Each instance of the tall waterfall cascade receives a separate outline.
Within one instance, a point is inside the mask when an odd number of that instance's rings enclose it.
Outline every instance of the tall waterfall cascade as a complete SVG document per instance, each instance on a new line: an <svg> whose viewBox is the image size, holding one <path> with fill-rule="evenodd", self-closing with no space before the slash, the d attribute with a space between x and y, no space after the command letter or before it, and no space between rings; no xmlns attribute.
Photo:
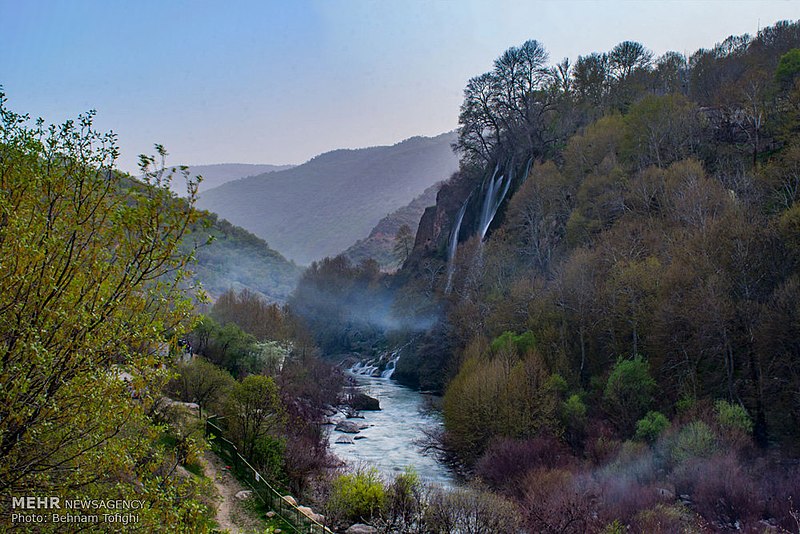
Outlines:
<svg viewBox="0 0 800 534"><path fill-rule="evenodd" d="M472 194L470 193L458 212L455 223L451 231L448 249L448 256L447 260L448 266L448 275L445 289L445 293L449 293L451 288L455 265L453 260L457 249L459 235L464 216Z"/></svg>
<svg viewBox="0 0 800 534"><path fill-rule="evenodd" d="M514 179L513 164L508 165L508 172L498 175L501 168L498 162L490 177L484 180L479 187L479 196L482 200L477 229L481 242L485 239L486 235L494 220L500 207L507 197ZM445 288L445 294L451 293L452 285L455 268L454 258L457 250L462 223L468 206L475 191L472 191L469 195L457 213L454 223L449 236L447 262L447 282ZM526 164L523 179L527 178L534 158L529 158Z"/></svg>

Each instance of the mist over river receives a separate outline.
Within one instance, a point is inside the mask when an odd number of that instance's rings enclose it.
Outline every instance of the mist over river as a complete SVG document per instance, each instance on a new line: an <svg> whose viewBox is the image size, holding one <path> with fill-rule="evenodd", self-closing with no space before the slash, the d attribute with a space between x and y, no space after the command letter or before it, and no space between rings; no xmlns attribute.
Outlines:
<svg viewBox="0 0 800 534"><path fill-rule="evenodd" d="M455 479L448 469L431 456L423 455L416 443L423 435L422 428L441 426L442 422L438 414L425 409L428 396L401 385L389 378L367 376L351 373L358 384L360 391L379 400L381 411L360 411L364 419L357 418L348 420L369 425L357 434L347 434L334 430L334 426L329 426L329 439L331 450L336 456L347 462L350 467L373 466L388 479L401 472L408 466L412 466L423 481L449 486L453 485ZM335 443L342 436L355 437L352 444Z"/></svg>

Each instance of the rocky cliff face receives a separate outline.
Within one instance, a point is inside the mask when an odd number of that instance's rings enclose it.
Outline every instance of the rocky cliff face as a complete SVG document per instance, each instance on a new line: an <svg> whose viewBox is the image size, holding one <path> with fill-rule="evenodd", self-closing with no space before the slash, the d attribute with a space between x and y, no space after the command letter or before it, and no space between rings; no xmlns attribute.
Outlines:
<svg viewBox="0 0 800 534"><path fill-rule="evenodd" d="M460 171L444 184L437 195L435 206L426 209L420 221L414 248L404 268L414 270L425 258L436 258L446 261L454 251L451 233L457 225L460 231L457 239L459 243L478 233L482 237L502 223L506 204L516 190L527 177L532 161L531 157L527 162L520 163L511 160L502 165L490 166L483 170L470 172Z"/></svg>
<svg viewBox="0 0 800 534"><path fill-rule="evenodd" d="M401 226L406 225L416 234L418 226L426 208L433 206L436 202L436 195L443 182L435 184L427 189L409 204L386 216L373 228L368 237L358 241L344 252L354 265L366 259L372 258L379 262L382 270L390 272L394 271L400 266L394 250L396 243L396 236Z"/></svg>
<svg viewBox="0 0 800 534"><path fill-rule="evenodd" d="M416 236L414 248L404 268L412 269L424 259L434 257L446 260L447 242L457 214L475 186L474 178L458 171L452 178L442 185L436 197L436 205L425 209L420 221Z"/></svg>

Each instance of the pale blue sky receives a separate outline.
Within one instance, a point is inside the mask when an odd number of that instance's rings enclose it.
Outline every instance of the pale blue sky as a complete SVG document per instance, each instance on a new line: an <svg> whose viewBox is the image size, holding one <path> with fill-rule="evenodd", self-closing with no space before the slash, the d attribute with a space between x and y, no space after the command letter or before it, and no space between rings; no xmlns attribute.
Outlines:
<svg viewBox="0 0 800 534"><path fill-rule="evenodd" d="M752 33L779 20L800 18L800 1L699 1L637 2L357 0L282 1L74 0L0 0L0 80L12 109L57 122L92 108L98 109L98 128L117 132L122 150L121 169L134 170L137 153L151 152L152 143L163 143L172 155L171 163L300 163L317 154L335 148L389 144L414 135L433 135L455 128L463 88L468 78L491 69L492 60L507 48L532 38L544 43L554 61L595 51L606 51L622 40L638 40L658 54L671 50L690 53L700 47L710 47L732 34Z"/></svg>

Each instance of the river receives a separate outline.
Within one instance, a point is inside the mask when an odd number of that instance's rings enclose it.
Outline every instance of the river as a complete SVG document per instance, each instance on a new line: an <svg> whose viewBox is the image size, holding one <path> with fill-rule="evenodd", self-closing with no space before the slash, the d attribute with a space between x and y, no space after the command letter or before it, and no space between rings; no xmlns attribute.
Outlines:
<svg viewBox="0 0 800 534"><path fill-rule="evenodd" d="M454 485L454 477L446 467L430 456L423 455L415 442L421 438L423 428L443 425L438 414L425 410L426 395L401 385L389 378L376 377L352 374L358 384L361 391L379 400L381 411L362 411L363 419L352 419L352 421L369 425L356 435L346 434L351 437L361 437L350 444L334 443L343 433L335 430L330 426L329 439L331 450L336 456L345 461L352 467L373 466L386 478L390 478L404 470L406 466L413 466L421 479L427 482L448 486Z"/></svg>

